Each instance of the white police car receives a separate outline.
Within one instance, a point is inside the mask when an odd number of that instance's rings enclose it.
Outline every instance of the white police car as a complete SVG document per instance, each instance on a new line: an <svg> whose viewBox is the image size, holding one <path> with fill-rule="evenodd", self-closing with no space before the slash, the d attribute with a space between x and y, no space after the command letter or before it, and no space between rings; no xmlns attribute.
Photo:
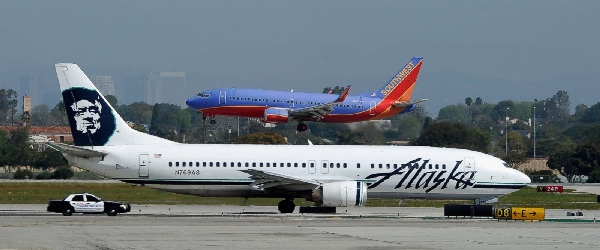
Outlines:
<svg viewBox="0 0 600 250"><path fill-rule="evenodd" d="M131 206L125 203L110 201L104 201L100 198L92 194L86 193L80 194L72 194L66 197L62 200L50 200L46 211L52 212L61 213L65 216L69 216L75 213L105 213L110 216L115 216L119 213L126 213L131 211Z"/></svg>

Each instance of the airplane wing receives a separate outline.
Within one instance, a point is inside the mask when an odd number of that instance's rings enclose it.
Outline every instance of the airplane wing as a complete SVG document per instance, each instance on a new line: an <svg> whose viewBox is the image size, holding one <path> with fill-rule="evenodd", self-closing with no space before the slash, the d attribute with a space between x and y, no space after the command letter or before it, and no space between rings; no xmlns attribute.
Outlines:
<svg viewBox="0 0 600 250"><path fill-rule="evenodd" d="M421 99L413 102L397 101L392 104L395 107L406 107L410 105L417 104L429 100L427 99Z"/></svg>
<svg viewBox="0 0 600 250"><path fill-rule="evenodd" d="M347 86L342 94L332 102L325 103L299 109L293 109L289 111L289 116L301 120L318 120L325 115L333 111L333 106L337 104L341 103L345 100L348 95L351 86Z"/></svg>
<svg viewBox="0 0 600 250"><path fill-rule="evenodd" d="M240 171L249 174L250 178L254 180L254 183L251 185L257 188L264 189L276 187L285 189L285 186L293 185L298 186L307 186L306 190L307 189L313 189L321 185L319 183L313 180L305 179L282 174L278 173L259 170L253 169L247 169L243 170L238 170Z"/></svg>
<svg viewBox="0 0 600 250"><path fill-rule="evenodd" d="M52 148L63 153L70 155L74 155L88 158L95 157L103 157L109 154L107 154L107 153L84 148L76 146L60 143L56 143L50 142L52 143L47 144Z"/></svg>

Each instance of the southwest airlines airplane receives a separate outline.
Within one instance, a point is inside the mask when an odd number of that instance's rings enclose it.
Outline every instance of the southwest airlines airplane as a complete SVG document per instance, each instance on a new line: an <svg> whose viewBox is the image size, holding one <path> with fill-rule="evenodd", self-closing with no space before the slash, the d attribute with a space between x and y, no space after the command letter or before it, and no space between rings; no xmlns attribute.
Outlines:
<svg viewBox="0 0 600 250"><path fill-rule="evenodd" d="M306 121L336 123L345 123L380 119L411 111L415 108L416 104L427 100L423 99L411 103L410 99L422 64L423 59L414 57L401 69L397 73L388 83L378 90L353 96L348 96L350 86L339 96L328 94L252 89L237 89L233 88L221 89L215 89L203 92L187 100L186 105L203 113L205 119L211 117L211 124L215 123L214 117L217 115L249 117L258 118L267 123L286 123L292 120L298 120L297 131L307 131Z"/></svg>
<svg viewBox="0 0 600 250"><path fill-rule="evenodd" d="M110 178L129 183L140 184L161 190L190 195L217 197L268 197L283 198L277 207L281 213L291 213L295 210L294 198L302 198L313 202L318 206L340 207L365 205L368 197L399 199L417 198L432 199L472 199L477 202L489 200L513 192L530 183L530 179L524 174L508 167L506 163L495 157L477 152L460 149L427 147L300 145L247 145L181 144L137 131L129 127L76 64L58 63L55 67L75 145L54 143L55 148L60 149L70 164Z"/></svg>

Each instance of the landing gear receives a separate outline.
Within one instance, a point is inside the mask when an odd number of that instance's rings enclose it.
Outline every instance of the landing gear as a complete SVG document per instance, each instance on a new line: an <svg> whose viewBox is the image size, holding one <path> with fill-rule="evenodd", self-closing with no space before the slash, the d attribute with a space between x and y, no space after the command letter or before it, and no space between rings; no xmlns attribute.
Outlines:
<svg viewBox="0 0 600 250"><path fill-rule="evenodd" d="M297 130L300 132L306 131L308 128L308 126L302 122L299 122L297 126Z"/></svg>
<svg viewBox="0 0 600 250"><path fill-rule="evenodd" d="M280 201L278 205L278 210L282 213L293 213L294 209L295 209L295 205L292 199L287 199Z"/></svg>

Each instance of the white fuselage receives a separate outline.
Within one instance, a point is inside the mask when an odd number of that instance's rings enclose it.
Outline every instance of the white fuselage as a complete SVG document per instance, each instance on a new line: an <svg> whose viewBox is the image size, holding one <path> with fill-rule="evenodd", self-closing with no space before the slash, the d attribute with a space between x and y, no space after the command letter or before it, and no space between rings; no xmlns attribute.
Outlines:
<svg viewBox="0 0 600 250"><path fill-rule="evenodd" d="M307 145L300 146L288 145L225 145L203 144L198 145L173 143L160 145L95 146L93 150L109 153L104 157L82 158L70 155L65 155L71 164L107 177L131 183L145 184L150 187L173 192L203 196L254 197L282 197L278 192L266 192L254 188L248 174L240 171L244 169L253 169L313 180L323 183L339 181L361 181L369 183L368 198L390 198L469 199L484 199L493 198L513 192L526 185L530 182L529 178L519 171L505 167L504 162L498 158L481 153L467 150L444 148L401 146L341 146Z"/></svg>

